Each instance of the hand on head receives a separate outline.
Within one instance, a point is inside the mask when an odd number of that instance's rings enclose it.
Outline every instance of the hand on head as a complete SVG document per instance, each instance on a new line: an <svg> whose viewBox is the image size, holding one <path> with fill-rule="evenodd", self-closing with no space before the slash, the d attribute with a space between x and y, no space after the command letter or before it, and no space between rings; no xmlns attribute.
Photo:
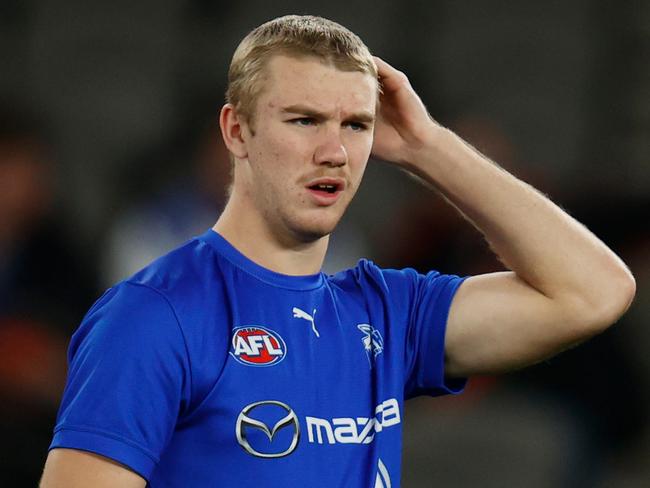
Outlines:
<svg viewBox="0 0 650 488"><path fill-rule="evenodd" d="M435 129L440 127L430 116L422 101L411 85L407 76L377 56L374 57L382 90L375 129L372 153L374 157L400 165L409 162L412 153L424 145Z"/></svg>

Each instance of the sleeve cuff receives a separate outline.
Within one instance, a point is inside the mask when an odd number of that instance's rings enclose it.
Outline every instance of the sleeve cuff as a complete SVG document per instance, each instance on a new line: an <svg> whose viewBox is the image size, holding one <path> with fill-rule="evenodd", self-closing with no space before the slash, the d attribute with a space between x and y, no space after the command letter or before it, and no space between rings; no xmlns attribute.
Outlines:
<svg viewBox="0 0 650 488"><path fill-rule="evenodd" d="M133 443L119 438L111 434L87 430L68 428L63 428L56 431L49 449L62 448L75 449L90 452L101 455L124 465L148 481L159 460Z"/></svg>
<svg viewBox="0 0 650 488"><path fill-rule="evenodd" d="M422 332L423 336L422 343L429 344L429 348L421 348L419 363L421 367L417 375L416 383L407 396L407 398L423 395L436 396L462 393L467 383L467 378L449 378L445 376L445 339L448 316L455 293L466 278L453 277L440 291L440 295L431 308L425 312L432 320L432 326L424 327Z"/></svg>

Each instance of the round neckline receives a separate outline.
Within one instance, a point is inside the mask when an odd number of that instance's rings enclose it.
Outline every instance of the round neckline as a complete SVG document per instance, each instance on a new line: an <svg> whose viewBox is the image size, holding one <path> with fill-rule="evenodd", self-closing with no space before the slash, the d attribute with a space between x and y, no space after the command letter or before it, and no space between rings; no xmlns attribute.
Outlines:
<svg viewBox="0 0 650 488"><path fill-rule="evenodd" d="M306 275L288 275L276 272L266 268L254 262L244 255L220 234L211 228L198 237L212 247L216 252L224 257L237 267L249 274L262 281L272 285L295 290L312 290L323 285L324 281L324 273L322 272L316 274Z"/></svg>

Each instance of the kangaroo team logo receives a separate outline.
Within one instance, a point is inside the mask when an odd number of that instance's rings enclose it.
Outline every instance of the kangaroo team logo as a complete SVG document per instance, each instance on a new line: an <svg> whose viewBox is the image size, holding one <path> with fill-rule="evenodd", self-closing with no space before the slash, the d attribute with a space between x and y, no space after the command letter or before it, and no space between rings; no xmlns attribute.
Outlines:
<svg viewBox="0 0 650 488"><path fill-rule="evenodd" d="M230 354L236 360L242 364L253 366L263 367L275 365L282 361L286 355L287 350L285 342L280 335L276 332L261 326L254 325L235 328L233 331Z"/></svg>
<svg viewBox="0 0 650 488"><path fill-rule="evenodd" d="M376 476L374 488L392 488L390 476L388 470L380 458L378 461L378 471Z"/></svg>
<svg viewBox="0 0 650 488"><path fill-rule="evenodd" d="M383 339L379 331L368 324L358 324L357 327L364 335L362 341L371 369L373 365L376 357L383 352L384 344Z"/></svg>

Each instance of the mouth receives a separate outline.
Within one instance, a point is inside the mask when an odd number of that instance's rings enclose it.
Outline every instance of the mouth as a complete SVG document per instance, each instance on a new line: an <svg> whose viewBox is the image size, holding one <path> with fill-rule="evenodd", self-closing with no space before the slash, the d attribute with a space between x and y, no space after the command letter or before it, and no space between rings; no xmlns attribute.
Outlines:
<svg viewBox="0 0 650 488"><path fill-rule="evenodd" d="M337 185L325 184L318 184L316 185L312 185L308 187L310 190L318 192L324 192L329 194L333 194L337 192L339 190L338 189Z"/></svg>
<svg viewBox="0 0 650 488"><path fill-rule="evenodd" d="M316 201L317 204L322 205L331 205L336 201L345 188L345 181L337 178L322 178L308 183L307 188Z"/></svg>

